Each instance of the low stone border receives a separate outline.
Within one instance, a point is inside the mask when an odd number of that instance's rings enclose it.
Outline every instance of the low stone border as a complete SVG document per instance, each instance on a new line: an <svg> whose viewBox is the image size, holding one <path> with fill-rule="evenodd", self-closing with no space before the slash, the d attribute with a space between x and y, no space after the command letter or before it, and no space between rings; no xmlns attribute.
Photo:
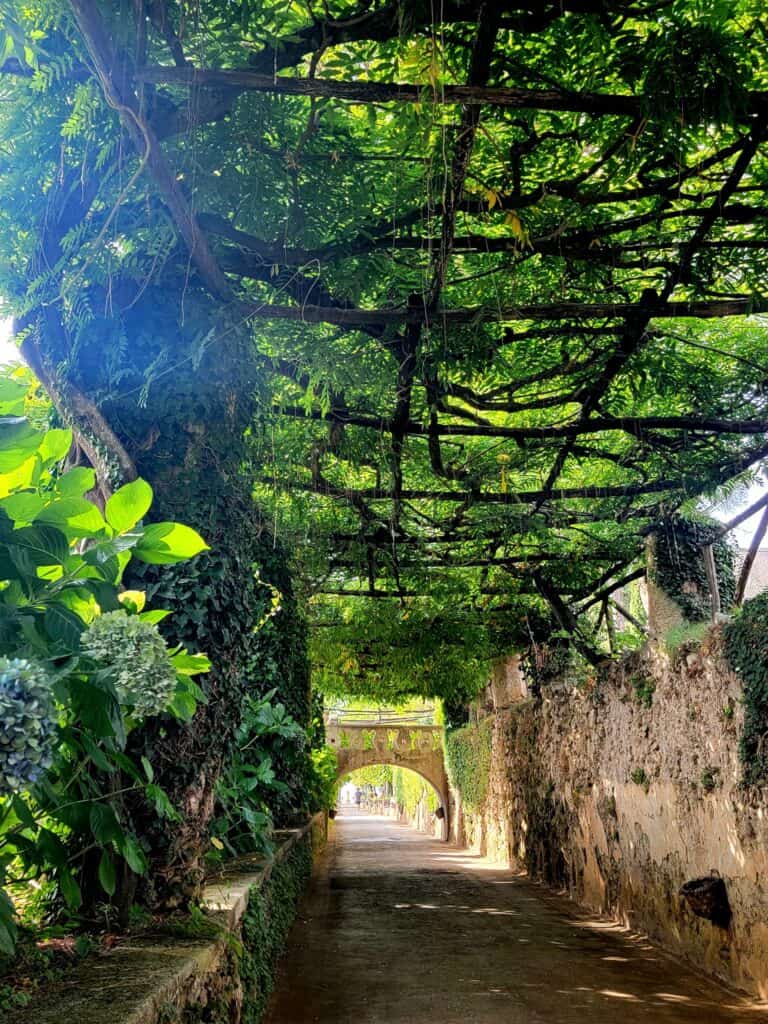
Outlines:
<svg viewBox="0 0 768 1024"><path fill-rule="evenodd" d="M8 1024L156 1024L192 1024L206 1006L206 1020L256 1023L269 993L278 947L267 950L267 963L255 964L256 979L247 979L241 961L258 959L258 951L248 949L247 940L258 934L258 925L270 930L269 912L261 905L256 909L257 927L247 920L255 894L268 899L273 875L290 872L290 861L311 846L313 854L326 841L327 827L326 815L318 814L302 828L275 833L276 851L273 858L245 857L229 864L223 873L206 886L202 902L212 923L220 927L220 935L191 938L157 933L126 938L110 950L85 960L59 981L43 986L28 1006L7 1018ZM274 947L281 944L295 915L295 906L279 908L278 936L269 938ZM258 1007L249 1007L247 989L255 984L259 987ZM293 903L301 894L289 885Z"/></svg>

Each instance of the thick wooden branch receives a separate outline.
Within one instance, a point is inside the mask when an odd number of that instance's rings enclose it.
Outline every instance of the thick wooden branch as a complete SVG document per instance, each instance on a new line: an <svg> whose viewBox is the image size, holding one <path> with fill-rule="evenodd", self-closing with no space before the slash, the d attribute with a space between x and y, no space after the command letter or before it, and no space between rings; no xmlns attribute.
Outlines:
<svg viewBox="0 0 768 1024"><path fill-rule="evenodd" d="M721 537L732 531L759 511L768 505L768 492L718 529L717 536ZM768 431L768 421L765 426L766 433Z"/></svg>
<svg viewBox="0 0 768 1024"><path fill-rule="evenodd" d="M344 309L310 306L297 307L268 304L240 304L244 314L255 319L289 320L307 323L323 323L353 327L383 326L419 323L434 327L487 323L491 322L585 320L628 317L643 312L649 319L682 318L709 319L750 315L768 310L768 296L748 297L714 300L670 301L651 301L643 306L639 303L593 303L571 302L525 305L497 308L487 307L442 309L431 313L421 306L393 309Z"/></svg>
<svg viewBox="0 0 768 1024"><path fill-rule="evenodd" d="M141 160L145 164L161 194L186 245L202 279L214 295L223 298L230 297L229 284L217 262L174 173L164 157L158 138L143 116L136 96L124 85L111 41L94 0L69 0L71 8L95 68L107 102L116 110Z"/></svg>
<svg viewBox="0 0 768 1024"><path fill-rule="evenodd" d="M755 447L712 468L711 473L706 477L686 479L684 475L636 483L600 486L586 486L524 491L490 492L454 490L450 491L403 489L401 500L453 503L466 503L470 505L492 504L520 507L523 512L530 514L531 509L525 509L526 504L539 506L542 501L587 500L600 500L630 498L648 494L681 493L693 495L728 480L768 457L768 443ZM301 481L287 481L283 484L289 489L307 491L350 501L378 501L391 499L391 490L379 487L360 489L344 488L328 482L308 483ZM265 480L268 485L276 482Z"/></svg>
<svg viewBox="0 0 768 1024"><path fill-rule="evenodd" d="M263 92L275 94L333 99L358 103L385 103L394 102L496 106L505 109L543 110L589 114L635 117L644 112L643 96L572 91L565 89L526 89L510 87L440 84L434 86L403 83L377 82L365 80L347 81L317 77L311 78L281 77L240 69L147 66L137 69L135 76L137 81L202 88L228 88L233 90ZM768 92L753 92L747 110L752 114L765 111L768 106Z"/></svg>
<svg viewBox="0 0 768 1024"><path fill-rule="evenodd" d="M667 430L720 435L755 435L768 432L768 419L731 420L690 415L685 416L609 417L595 417L589 420L560 425L515 427L499 425L453 424L438 423L434 428L412 420L407 424L406 432L412 436L427 436L434 431L440 436L506 438L517 441L566 438L599 433L620 431L642 439L652 430ZM299 419L318 420L337 419L347 425L387 432L392 428L390 419L354 413L308 411L302 406L275 406L275 414ZM723 532L740 524L748 515L733 520ZM767 498L759 501L749 515L763 506Z"/></svg>
<svg viewBox="0 0 768 1024"><path fill-rule="evenodd" d="M613 580L610 584L598 590L584 603L576 610L577 614L581 615L596 604L600 603L608 599L618 590L635 580L645 578L646 570L644 566L629 573L617 580Z"/></svg>

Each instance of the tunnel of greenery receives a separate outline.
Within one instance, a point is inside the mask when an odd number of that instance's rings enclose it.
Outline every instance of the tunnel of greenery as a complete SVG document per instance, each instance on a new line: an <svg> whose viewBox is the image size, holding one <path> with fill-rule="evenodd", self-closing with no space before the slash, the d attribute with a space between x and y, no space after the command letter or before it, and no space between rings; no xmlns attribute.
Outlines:
<svg viewBox="0 0 768 1024"><path fill-rule="evenodd" d="M540 3L396 0L331 0L323 5L279 0L4 0L0 5L0 292L25 364L0 380L0 704L20 724L0 730L0 868L10 896L0 901L0 952L12 956L19 923L50 921L84 932L194 907L206 871L224 857L268 848L271 828L296 824L333 801L334 767L323 745L322 701L439 699L448 726L461 726L495 659L521 651L535 691L566 664L588 674L645 638L636 588L653 537L660 583L679 595L692 622L741 602L726 530L703 513L758 479L768 453L767 250L768 60L760 0L560 0ZM145 699L117 668L118 631L142 632L167 681L163 701ZM484 761L458 729L449 752L459 774ZM763 674L754 680L756 737L767 714ZM115 633L98 623L115 613Z"/></svg>

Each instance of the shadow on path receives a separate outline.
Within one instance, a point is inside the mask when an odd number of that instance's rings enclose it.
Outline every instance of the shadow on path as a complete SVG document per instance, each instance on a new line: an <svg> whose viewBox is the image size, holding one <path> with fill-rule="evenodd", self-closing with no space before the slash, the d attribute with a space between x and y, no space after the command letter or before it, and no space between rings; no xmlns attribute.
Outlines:
<svg viewBox="0 0 768 1024"><path fill-rule="evenodd" d="M699 1024L768 1023L768 1012L685 969L644 940L613 924L576 913L571 904L507 870L490 866L483 858L429 838L388 819L351 814L336 819L334 837L322 857L292 933L264 1024L591 1024L693 1022Z"/></svg>

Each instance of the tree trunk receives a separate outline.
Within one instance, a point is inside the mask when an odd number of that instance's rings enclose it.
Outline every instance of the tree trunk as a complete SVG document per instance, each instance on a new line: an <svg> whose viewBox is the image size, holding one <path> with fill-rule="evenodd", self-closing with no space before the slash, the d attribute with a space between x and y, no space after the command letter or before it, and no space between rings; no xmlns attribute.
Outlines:
<svg viewBox="0 0 768 1024"><path fill-rule="evenodd" d="M147 755L153 765L156 782L165 789L181 816L181 822L163 822L144 801L128 801L132 822L148 849L152 873L144 895L149 904L173 906L195 897L201 884L208 826L214 809L215 787L241 715L244 695L278 688L279 698L302 724L308 724L309 691L303 623L297 611L285 555L262 520L253 501L251 480L243 474L246 449L243 431L253 423L257 386L252 337L238 324L226 323L211 300L191 286L184 298L184 326L177 305L168 303L168 294L149 287L138 301L113 293L114 313L69 350L68 382L88 396L104 396L99 408L141 475L154 487L153 521L178 520L198 529L212 549L190 562L158 567L133 563L126 584L147 591L148 605L174 611L161 626L169 641L209 655L214 670L199 679L208 699L188 725L166 716L151 719L131 737L133 756ZM61 338L41 335L39 343L50 365L62 364ZM280 592L280 609L261 631L254 630L272 606L273 588Z"/></svg>

